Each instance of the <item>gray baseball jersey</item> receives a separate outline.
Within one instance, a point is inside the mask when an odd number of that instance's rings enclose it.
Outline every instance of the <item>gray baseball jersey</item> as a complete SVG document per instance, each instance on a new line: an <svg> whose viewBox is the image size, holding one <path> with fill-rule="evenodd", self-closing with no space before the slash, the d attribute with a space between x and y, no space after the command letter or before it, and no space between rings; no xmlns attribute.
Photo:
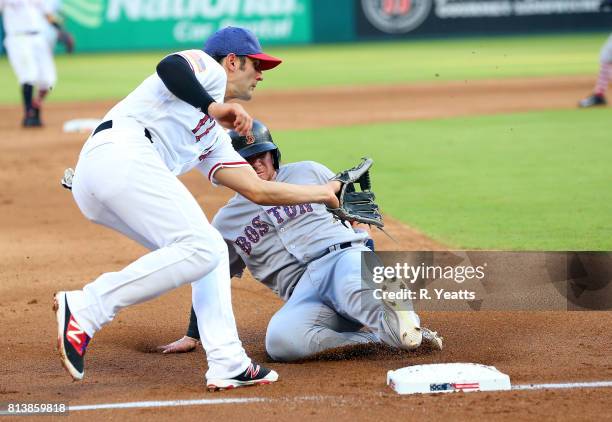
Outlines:
<svg viewBox="0 0 612 422"><path fill-rule="evenodd" d="M218 229L228 244L231 271L233 275L240 273L246 265L256 279L265 284L286 302L270 321L266 335L266 350L273 359L281 361L292 361L337 347L381 341L392 346L402 347L398 323L387 318L382 302L375 300L371 290L363 284L361 274L361 254L370 251L364 244L368 234L356 231L335 220L322 204L305 204L291 207L263 206L256 205L240 195L236 195L218 213L213 220L213 226ZM277 173L276 181L303 184L320 184L328 181L333 174L329 169L315 162L300 162L281 166ZM343 243L343 248L329 248ZM416 324L419 317L412 312Z"/></svg>
<svg viewBox="0 0 612 422"><path fill-rule="evenodd" d="M246 265L254 277L270 288L285 301L289 298L293 289L309 262L323 254L330 246L347 242L363 243L367 237L367 233L357 233L351 228L334 219L323 204L304 204L296 206L262 206L251 202L240 194L236 194L215 216L212 223L220 232L229 246L232 274L237 274ZM306 185L325 184L334 174L323 165L309 161L305 161L281 166L277 173L276 181Z"/></svg>

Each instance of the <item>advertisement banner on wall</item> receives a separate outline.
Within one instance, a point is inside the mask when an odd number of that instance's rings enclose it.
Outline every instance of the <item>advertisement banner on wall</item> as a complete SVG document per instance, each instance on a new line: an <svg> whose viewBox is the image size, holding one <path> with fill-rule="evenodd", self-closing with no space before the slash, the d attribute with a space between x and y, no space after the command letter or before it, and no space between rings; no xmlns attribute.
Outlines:
<svg viewBox="0 0 612 422"><path fill-rule="evenodd" d="M358 0L359 4L356 12L357 35L361 38L400 38L410 36L440 36L457 34L468 35L473 34L551 32L586 30L605 30L612 29L612 14L599 12L600 0Z"/></svg>
<svg viewBox="0 0 612 422"><path fill-rule="evenodd" d="M310 0L63 0L62 11L69 29L76 37L80 51L152 49L175 49L200 47L210 34L224 26L241 26L251 29L259 38L262 44L280 44L305 43L311 40Z"/></svg>

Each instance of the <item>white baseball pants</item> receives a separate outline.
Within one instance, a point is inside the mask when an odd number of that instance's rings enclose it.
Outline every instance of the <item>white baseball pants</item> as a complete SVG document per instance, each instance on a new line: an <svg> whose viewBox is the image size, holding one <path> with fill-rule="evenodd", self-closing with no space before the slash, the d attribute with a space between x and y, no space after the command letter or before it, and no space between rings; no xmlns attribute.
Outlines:
<svg viewBox="0 0 612 422"><path fill-rule="evenodd" d="M55 85L57 79L57 75L53 57L53 53L44 35L41 33L37 34L20 34L7 36L4 41L10 64L20 84L27 83L36 86L41 89L49 89Z"/></svg>

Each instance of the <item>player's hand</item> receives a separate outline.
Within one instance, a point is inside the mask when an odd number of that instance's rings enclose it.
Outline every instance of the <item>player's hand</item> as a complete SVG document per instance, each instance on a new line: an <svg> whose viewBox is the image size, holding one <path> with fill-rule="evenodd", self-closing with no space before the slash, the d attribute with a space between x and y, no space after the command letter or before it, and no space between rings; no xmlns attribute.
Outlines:
<svg viewBox="0 0 612 422"><path fill-rule="evenodd" d="M338 208L340 205L339 200L336 194L341 189L341 183L337 181L329 181L326 185L329 189L329 198L323 203L329 208Z"/></svg>
<svg viewBox="0 0 612 422"><path fill-rule="evenodd" d="M200 342L194 338L187 336L185 336L180 339L176 341L166 345L160 346L156 349L160 352L164 354L177 353L185 353L193 351Z"/></svg>
<svg viewBox="0 0 612 422"><path fill-rule="evenodd" d="M368 234L369 237L370 235L369 225L364 224L357 221L353 221L349 223L355 232L364 232Z"/></svg>
<svg viewBox="0 0 612 422"><path fill-rule="evenodd" d="M251 131L253 119L239 103L211 103L208 109L208 114L220 123L223 127L236 130L240 135L245 136Z"/></svg>

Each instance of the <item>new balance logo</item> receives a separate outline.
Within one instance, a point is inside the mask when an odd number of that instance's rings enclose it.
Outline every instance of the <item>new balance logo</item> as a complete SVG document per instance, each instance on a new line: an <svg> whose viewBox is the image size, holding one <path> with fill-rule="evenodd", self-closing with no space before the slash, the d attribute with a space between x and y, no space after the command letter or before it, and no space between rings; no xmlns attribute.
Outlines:
<svg viewBox="0 0 612 422"><path fill-rule="evenodd" d="M82 356L84 353L87 346L89 340L89 336L84 332L71 315L66 331L66 338L78 353Z"/></svg>
<svg viewBox="0 0 612 422"><path fill-rule="evenodd" d="M72 317L71 316L67 329L67 334L66 334L68 338L76 342L78 343L76 344L81 344L82 340L78 337L83 335L84 333L80 326L76 323Z"/></svg>
<svg viewBox="0 0 612 422"><path fill-rule="evenodd" d="M245 377L256 378L260 370L260 365L254 366L252 363L247 369L245 373Z"/></svg>

